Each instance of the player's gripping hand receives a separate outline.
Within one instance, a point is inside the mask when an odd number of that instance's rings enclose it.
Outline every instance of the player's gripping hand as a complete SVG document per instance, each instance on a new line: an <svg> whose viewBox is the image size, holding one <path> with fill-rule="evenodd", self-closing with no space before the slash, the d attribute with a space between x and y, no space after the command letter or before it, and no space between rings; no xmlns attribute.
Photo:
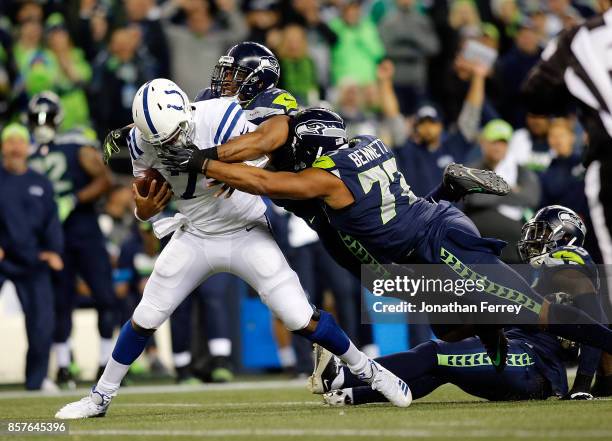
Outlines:
<svg viewBox="0 0 612 441"><path fill-rule="evenodd" d="M106 164L109 161L112 155L119 152L122 148L126 148L127 144L126 140L128 135L130 131L134 125L130 124L121 128L110 131L107 135L104 140L103 147L103 158Z"/></svg>
<svg viewBox="0 0 612 441"><path fill-rule="evenodd" d="M157 154L166 170L171 173L202 173L203 162L207 159L218 159L217 148L215 147L202 150L198 149L196 145L190 144L184 145L168 145L157 149Z"/></svg>
<svg viewBox="0 0 612 441"><path fill-rule="evenodd" d="M157 181L152 179L147 196L141 196L135 183L132 185L133 195L136 206L136 214L139 219L143 220L147 220L161 212L171 200L173 193L166 181L159 190L160 191L155 192Z"/></svg>

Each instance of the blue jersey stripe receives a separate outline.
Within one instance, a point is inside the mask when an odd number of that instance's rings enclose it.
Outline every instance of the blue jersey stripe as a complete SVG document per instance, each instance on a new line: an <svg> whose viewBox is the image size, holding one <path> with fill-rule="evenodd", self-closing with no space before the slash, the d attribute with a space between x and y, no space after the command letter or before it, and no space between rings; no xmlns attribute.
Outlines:
<svg viewBox="0 0 612 441"><path fill-rule="evenodd" d="M130 133L132 133L131 134L133 145L134 150L137 155L138 156L142 155L144 152L139 148L137 144L137 140L135 134L136 130L134 129L132 129Z"/></svg>
<svg viewBox="0 0 612 441"><path fill-rule="evenodd" d="M155 127L154 126L149 113L148 104L148 92L149 86L148 83L144 90L143 95L143 104L145 119L149 128L153 134L157 134L158 133Z"/></svg>
<svg viewBox="0 0 612 441"><path fill-rule="evenodd" d="M133 150L133 146L132 148L133 142L133 135L134 129L132 129L127 139L127 143L129 152L132 159L132 160L136 160L137 159Z"/></svg>
<svg viewBox="0 0 612 441"><path fill-rule="evenodd" d="M219 138L220 138L226 123L234 109L238 106L238 104L234 102L232 102L226 111L216 132L214 139L214 143L215 145L219 143Z"/></svg>
<svg viewBox="0 0 612 441"><path fill-rule="evenodd" d="M243 113L243 109L239 109L236 113L228 129L223 137L223 139L222 144L226 142L231 135L233 130Z"/></svg>

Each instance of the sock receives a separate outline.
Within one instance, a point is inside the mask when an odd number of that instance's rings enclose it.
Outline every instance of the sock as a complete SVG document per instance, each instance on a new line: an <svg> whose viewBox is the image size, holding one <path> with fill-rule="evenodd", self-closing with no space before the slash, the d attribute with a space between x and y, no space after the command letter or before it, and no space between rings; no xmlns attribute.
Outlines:
<svg viewBox="0 0 612 441"><path fill-rule="evenodd" d="M137 333L132 326L129 319L122 327L113 351L112 354L112 358L123 365L131 365L141 354L144 350L147 342L149 340L150 336Z"/></svg>
<svg viewBox="0 0 612 441"><path fill-rule="evenodd" d="M61 343L53 343L53 349L56 357L56 361L58 368L67 368L70 364L71 359L70 352L70 347L68 342Z"/></svg>
<svg viewBox="0 0 612 441"><path fill-rule="evenodd" d="M295 351L292 346L288 346L278 349L278 355L281 367L286 368L293 367L297 364L297 359Z"/></svg>
<svg viewBox="0 0 612 441"><path fill-rule="evenodd" d="M345 362L351 372L356 375L361 376L368 378L372 376L372 369L367 356L362 352L358 350L352 342L350 342L349 349L343 354L338 357L344 362Z"/></svg>
<svg viewBox="0 0 612 441"><path fill-rule="evenodd" d="M350 350L351 342L349 338L336 322L332 315L320 309L320 314L316 329L311 333L303 332L302 335L312 342L320 345L334 354L341 357L345 353Z"/></svg>
<svg viewBox="0 0 612 441"><path fill-rule="evenodd" d="M371 358L375 358L380 356L380 350L377 344L371 343L365 345L361 347L361 351Z"/></svg>
<svg viewBox="0 0 612 441"><path fill-rule="evenodd" d="M209 351L211 356L216 356L229 357L231 354L232 345L231 344L231 340L227 338L213 338L208 341Z"/></svg>
<svg viewBox="0 0 612 441"><path fill-rule="evenodd" d="M574 307L568 305L556 304L551 304L549 310L549 322L547 328L549 332L576 342L601 349L607 352L612 352L612 330L600 324L581 311Z"/></svg>
<svg viewBox="0 0 612 441"><path fill-rule="evenodd" d="M104 366L106 365L110 357L113 350L113 340L105 338L100 338L100 342L99 365Z"/></svg>
<svg viewBox="0 0 612 441"><path fill-rule="evenodd" d="M351 390L351 402L355 405L380 402L388 402L388 400L381 394L377 391L373 390L368 386L362 386L358 387L346 389L344 388L345 392Z"/></svg>
<svg viewBox="0 0 612 441"><path fill-rule="evenodd" d="M111 395L115 394L119 388L121 382L127 373L130 367L131 366L117 362L112 356L108 362L101 377L96 385L96 389L106 394Z"/></svg>
<svg viewBox="0 0 612 441"><path fill-rule="evenodd" d="M177 353L173 353L173 361L175 368L181 368L186 366L190 364L192 359L191 354L189 351L185 351Z"/></svg>

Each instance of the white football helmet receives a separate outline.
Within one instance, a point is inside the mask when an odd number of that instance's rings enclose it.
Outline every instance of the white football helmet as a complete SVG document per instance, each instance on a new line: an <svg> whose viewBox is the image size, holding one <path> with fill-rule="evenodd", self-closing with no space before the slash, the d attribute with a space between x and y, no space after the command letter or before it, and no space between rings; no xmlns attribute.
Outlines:
<svg viewBox="0 0 612 441"><path fill-rule="evenodd" d="M132 112L134 123L139 130L144 141L154 145L161 145L169 142L184 143L189 139L193 131L193 111L187 95L181 90L177 84L168 79L158 78L146 83L137 91L132 104Z"/></svg>

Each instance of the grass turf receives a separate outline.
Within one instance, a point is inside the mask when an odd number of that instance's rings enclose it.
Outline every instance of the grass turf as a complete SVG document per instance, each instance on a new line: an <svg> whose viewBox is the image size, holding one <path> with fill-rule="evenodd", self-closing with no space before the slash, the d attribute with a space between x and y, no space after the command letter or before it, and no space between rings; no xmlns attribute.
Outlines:
<svg viewBox="0 0 612 441"><path fill-rule="evenodd" d="M149 393L124 393L115 399L106 418L70 421L70 436L34 436L0 435L0 439L14 441L19 439L84 440L158 440L167 439L190 440L202 439L225 440L262 440L393 439L413 438L466 440L471 439L612 439L612 401L566 402L556 400L524 402L493 403L476 400L452 386L444 386L425 399L417 401L409 409L401 409L382 404L356 407L330 408L322 405L320 399L299 388L276 384L275 388L239 389L203 389L191 391L171 389L159 391L149 389ZM0 393L0 419L4 421L50 420L57 408L80 397L4 397Z"/></svg>

